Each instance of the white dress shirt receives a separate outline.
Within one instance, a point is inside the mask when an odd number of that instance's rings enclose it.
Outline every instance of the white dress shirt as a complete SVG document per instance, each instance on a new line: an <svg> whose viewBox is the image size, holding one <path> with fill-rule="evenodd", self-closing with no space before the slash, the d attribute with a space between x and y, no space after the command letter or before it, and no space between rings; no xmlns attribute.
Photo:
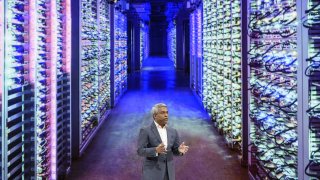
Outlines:
<svg viewBox="0 0 320 180"><path fill-rule="evenodd" d="M165 146L165 150L166 149L168 144L167 139L167 133L166 126L168 125L166 125L162 128L158 123L154 121L154 122L156 126L162 141Z"/></svg>

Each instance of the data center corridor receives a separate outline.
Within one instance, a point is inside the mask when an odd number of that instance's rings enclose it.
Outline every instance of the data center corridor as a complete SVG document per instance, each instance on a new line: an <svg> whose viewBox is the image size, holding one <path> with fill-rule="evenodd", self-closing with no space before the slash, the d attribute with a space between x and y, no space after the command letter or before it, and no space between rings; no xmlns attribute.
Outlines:
<svg viewBox="0 0 320 180"><path fill-rule="evenodd" d="M137 152L139 128L152 124L151 108L157 103L167 103L169 111L169 125L178 130L181 140L191 147L180 148L180 153L188 152L182 157L175 157L176 177L169 180L237 180L241 179L260 180L270 179L289 180L320 180L320 0L0 0L0 173L0 180L22 179L27 180L41 179L58 180L70 179L101 180L126 179L140 180L144 166L144 175L153 175L158 177L158 173L148 173L148 169L168 170L168 176L172 177L171 152L157 158L149 158L155 155L153 149L147 149L148 159L138 156ZM155 147L157 153L166 151L160 143L172 140L170 130L158 129L163 137L154 142L153 134L148 132L150 142L147 146ZM168 168L162 168L163 162L167 162ZM149 176L146 180L157 180ZM162 112L164 122L166 112Z"/></svg>
<svg viewBox="0 0 320 180"><path fill-rule="evenodd" d="M143 158L138 156L136 152L137 138L140 127L148 125L153 121L150 112L151 108L155 103L162 102L167 104L169 109L169 125L177 129L182 140L191 147L189 151L185 156L175 158L176 180L190 180L194 179L209 180L233 180L248 179L247 170L241 167L236 153L227 148L222 138L213 127L208 117L188 86L188 75L182 72L175 71L172 61L164 57L150 57L145 61L141 72L137 73L129 78L129 88L112 112L108 119L106 120L81 158L73 162L71 168L71 172L66 179L104 179L108 180L141 179L142 163Z"/></svg>

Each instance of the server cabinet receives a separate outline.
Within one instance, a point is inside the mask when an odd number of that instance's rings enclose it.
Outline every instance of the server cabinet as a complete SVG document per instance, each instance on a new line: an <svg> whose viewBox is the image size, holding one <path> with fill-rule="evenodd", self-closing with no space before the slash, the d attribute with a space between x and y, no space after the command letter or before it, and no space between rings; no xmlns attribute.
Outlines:
<svg viewBox="0 0 320 180"><path fill-rule="evenodd" d="M302 89L300 85L302 81L301 71L302 63L301 59L302 51L301 52L302 42L298 40L301 35L297 17L300 10L296 0L264 2L259 0L257 1L250 1L248 15L249 45L248 61L250 69L249 98L250 108L249 115L250 123L249 171L250 177L256 179L302 179L304 172L300 166L304 164L299 162L303 156L301 153L303 148L302 142L298 136L302 137L306 134L299 130L304 124L298 115L302 110Z"/></svg>
<svg viewBox="0 0 320 180"><path fill-rule="evenodd" d="M140 22L140 69L142 68L143 62L144 60L148 58L149 54L149 30L148 25L144 24L146 23Z"/></svg>
<svg viewBox="0 0 320 180"><path fill-rule="evenodd" d="M80 4L74 3L74 6L78 5L79 7L80 15L79 24L74 23L74 30L79 30L80 42L78 47L75 45L74 51L80 54L74 57L79 57L79 59L73 58L74 63L73 74L73 80L79 82L77 88L75 82L73 86L75 93L74 94L73 105L79 107L73 109L74 121L80 121L74 124L73 128L76 133L73 134L74 150L75 157L80 156L96 133L99 128L109 114L111 107L111 54L111 23L110 12L113 7L105 0L81 0ZM75 7L75 11L79 10Z"/></svg>
<svg viewBox="0 0 320 180"><path fill-rule="evenodd" d="M145 46L144 42L145 34L144 29L145 25L141 22L140 23L140 33L139 31L140 37L139 35L140 43L140 51L139 49L140 55L140 69L142 69L142 65L144 58L144 50Z"/></svg>
<svg viewBox="0 0 320 180"><path fill-rule="evenodd" d="M320 25L319 21L320 17L320 5L318 1L309 0L307 3L297 3L297 7L301 6L302 14L297 18L302 19L302 36L301 40L303 44L302 66L302 83L300 83L300 87L304 90L302 94L302 102L304 105L302 109L301 117L304 123L303 128L299 128L305 133L301 139L304 145L298 147L302 147L305 149L299 155L304 157L297 163L304 164L298 169L305 172L303 176L298 176L304 179L320 179L320 119L319 108L320 76L319 72L320 72L319 62L320 58Z"/></svg>
<svg viewBox="0 0 320 180"><path fill-rule="evenodd" d="M149 36L149 26L147 25L145 25L144 32L144 39L143 37L144 41L144 47L143 51L144 49L144 52L143 56L145 60L146 59L148 58L150 53L149 54L150 50L150 46L149 43L150 45Z"/></svg>
<svg viewBox="0 0 320 180"><path fill-rule="evenodd" d="M223 134L228 145L232 148L242 151L242 103L241 94L242 90L241 83L241 20L241 7L240 0L233 1L213 0L203 0L203 77L203 103L215 124L221 134Z"/></svg>
<svg viewBox="0 0 320 180"><path fill-rule="evenodd" d="M3 121L3 117L4 109L3 111L4 87L4 26L4 11L5 13L4 5L4 1L0 1L0 118L1 122L0 127L1 132L0 135L1 142L0 145L1 150L0 167L1 171L0 172L0 177L3 178L3 170L2 172L3 166L3 159L4 155L3 142L4 133L3 131L3 127L5 127L5 122Z"/></svg>
<svg viewBox="0 0 320 180"><path fill-rule="evenodd" d="M70 21L71 23L70 4L70 0L54 0L50 1L42 0L31 1L23 0L19 1L8 0L0 2L0 39L1 43L0 47L1 101L1 108L2 164L1 175L2 179L58 179L66 174L70 166L70 56L71 50L69 41L71 34Z"/></svg>
<svg viewBox="0 0 320 180"><path fill-rule="evenodd" d="M194 92L197 97L201 100L202 100L202 93L203 89L202 85L203 67L202 58L203 60L203 50L202 43L203 45L202 32L202 24L203 26L202 19L203 19L202 14L202 4L198 4L200 5L190 14L190 45L190 87Z"/></svg>
<svg viewBox="0 0 320 180"><path fill-rule="evenodd" d="M127 17L118 9L112 9L111 13L112 17L111 35L112 39L111 50L111 91L111 103L113 107L116 105L122 95L126 92L128 84L127 79L127 71L128 67L127 62L128 57L127 56Z"/></svg>
<svg viewBox="0 0 320 180"><path fill-rule="evenodd" d="M171 20L173 21L170 21L168 26L167 33L167 41L168 55L169 59L173 62L175 68L176 66L177 68L177 61L176 56L177 58L176 49L176 44L177 40L176 27L175 20Z"/></svg>

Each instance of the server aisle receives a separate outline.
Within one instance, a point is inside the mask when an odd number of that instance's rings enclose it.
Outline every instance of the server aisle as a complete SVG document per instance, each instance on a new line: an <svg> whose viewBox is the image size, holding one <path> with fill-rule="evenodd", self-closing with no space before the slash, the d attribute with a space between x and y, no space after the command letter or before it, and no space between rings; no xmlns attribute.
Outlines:
<svg viewBox="0 0 320 180"><path fill-rule="evenodd" d="M241 89L241 22L240 15L241 11L240 0L231 1L217 0L204 0L203 3L203 82L203 102L204 106L212 118L220 133L224 135L226 141L231 148L238 149L241 153L242 145L242 115L241 108L242 108Z"/></svg>
<svg viewBox="0 0 320 180"><path fill-rule="evenodd" d="M179 157L175 157L176 179L187 180L185 179L214 180L231 179L248 180L248 176L247 169L240 166L235 152L225 148L224 141L212 127L208 116L191 92L189 88L188 77L183 71L176 71L171 60L166 57L153 57L146 59L144 68L140 72L128 78L136 83L130 85L128 91L120 100L118 104L112 111L109 119L104 124L104 128L100 129L87 150L79 160L73 163L71 172L66 179L74 180L103 179L107 180L120 179L132 179L136 180L141 179L142 170L143 157L138 156L136 146L140 128L152 124L152 116L149 109L156 103L161 101L167 104L170 112L169 119L169 126L177 129L181 139L191 147L186 155Z"/></svg>
<svg viewBox="0 0 320 180"><path fill-rule="evenodd" d="M70 0L57 0L47 1L43 0L31 1L24 0L18 1L9 0L0 2L0 70L1 78L0 82L1 106L1 126L2 148L1 179L57 179L66 174L70 166L70 69L71 47L70 43L71 29Z"/></svg>
<svg viewBox="0 0 320 180"><path fill-rule="evenodd" d="M202 27L203 24L202 21L203 16L202 5L200 2L198 7L194 8L189 17L190 19L189 23L190 25L190 88L194 91L195 95L199 97L202 101L203 95L203 87L202 83L203 69L203 50L202 43L203 45L202 32L203 32Z"/></svg>
<svg viewBox="0 0 320 180"><path fill-rule="evenodd" d="M168 26L167 33L167 41L168 55L169 59L173 62L175 67L177 67L176 50L176 44L177 40L176 28L175 20L171 20L173 21L170 21Z"/></svg>
<svg viewBox="0 0 320 180"><path fill-rule="evenodd" d="M79 150L81 154L91 140L102 123L110 112L111 106L111 102L110 61L111 56L110 49L110 44L111 40L110 33L110 8L113 8L105 0L90 0L90 3L86 0L82 0L80 6L80 31L80 61L79 68L75 70L79 73L79 77L77 77L80 83L79 95L80 101L79 105L80 112L73 112L75 113L80 113L78 121L80 121L79 127L73 127L76 128L80 128L79 133L79 137L73 136L74 141L79 141ZM76 106L78 103L72 103Z"/></svg>

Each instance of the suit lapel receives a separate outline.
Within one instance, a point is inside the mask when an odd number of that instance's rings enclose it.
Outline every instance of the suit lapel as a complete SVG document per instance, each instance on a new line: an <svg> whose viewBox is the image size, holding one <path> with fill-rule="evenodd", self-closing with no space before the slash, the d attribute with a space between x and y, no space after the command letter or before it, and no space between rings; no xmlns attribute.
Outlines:
<svg viewBox="0 0 320 180"><path fill-rule="evenodd" d="M154 122L152 122L151 127L152 130L154 134L160 143L162 142L160 135Z"/></svg>

